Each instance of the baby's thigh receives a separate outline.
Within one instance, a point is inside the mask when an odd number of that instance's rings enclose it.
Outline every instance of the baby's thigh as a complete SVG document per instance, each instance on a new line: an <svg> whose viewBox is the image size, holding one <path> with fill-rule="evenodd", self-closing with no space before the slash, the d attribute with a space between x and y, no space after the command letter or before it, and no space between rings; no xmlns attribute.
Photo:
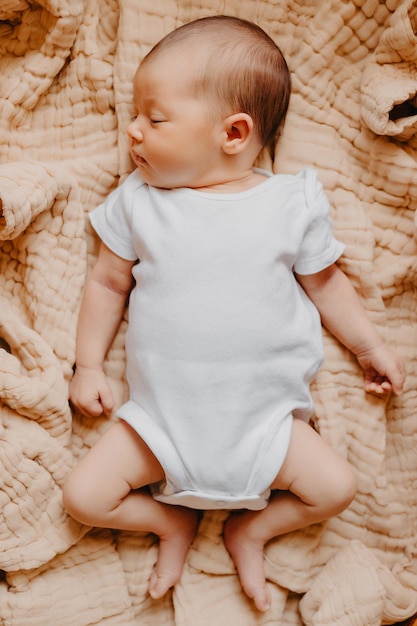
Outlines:
<svg viewBox="0 0 417 626"><path fill-rule="evenodd" d="M291 439L285 460L275 480L271 486L272 489L289 490L308 504L315 505L323 500L334 501L346 500L348 503L353 498L356 490L356 479L352 468L349 463L326 442L311 426L300 420L294 419Z"/></svg>
<svg viewBox="0 0 417 626"><path fill-rule="evenodd" d="M82 459L71 473L67 483L67 490L71 487L82 490L86 496L97 492L101 493L103 498L114 500L122 499L130 491L161 480L164 476L164 472L160 464L149 448L137 433L125 421L118 421L110 427Z"/></svg>

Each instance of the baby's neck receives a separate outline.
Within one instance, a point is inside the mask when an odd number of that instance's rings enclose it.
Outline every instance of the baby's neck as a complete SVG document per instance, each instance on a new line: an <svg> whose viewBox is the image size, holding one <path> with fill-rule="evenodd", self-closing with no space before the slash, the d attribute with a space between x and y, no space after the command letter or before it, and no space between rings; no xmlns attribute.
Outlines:
<svg viewBox="0 0 417 626"><path fill-rule="evenodd" d="M193 188L197 191L217 193L238 193L252 188L260 184L265 180L266 176L258 171L251 170L239 177L224 181L220 181L207 186Z"/></svg>

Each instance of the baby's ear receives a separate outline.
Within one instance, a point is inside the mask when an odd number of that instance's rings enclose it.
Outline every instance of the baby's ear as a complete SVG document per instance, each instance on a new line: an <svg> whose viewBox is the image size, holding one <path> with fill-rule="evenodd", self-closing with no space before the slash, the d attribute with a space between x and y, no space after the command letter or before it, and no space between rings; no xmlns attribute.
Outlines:
<svg viewBox="0 0 417 626"><path fill-rule="evenodd" d="M241 152L248 144L253 137L254 131L254 125L251 116L245 113L237 113L227 117L225 120L225 132L223 146L224 153L232 155Z"/></svg>

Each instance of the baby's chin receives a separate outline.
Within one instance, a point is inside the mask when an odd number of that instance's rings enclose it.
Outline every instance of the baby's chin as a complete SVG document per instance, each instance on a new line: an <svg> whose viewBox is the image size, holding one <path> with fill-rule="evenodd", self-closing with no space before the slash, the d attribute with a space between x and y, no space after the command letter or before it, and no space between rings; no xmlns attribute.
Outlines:
<svg viewBox="0 0 417 626"><path fill-rule="evenodd" d="M197 190L210 188L211 186L215 186L216 182L211 180L208 176L202 178L207 178L207 180L195 180L199 177L194 177L183 171L177 173L173 172L161 172L156 170L144 158L137 155L132 155L132 159L142 180L148 185L160 189L172 190L184 188Z"/></svg>
<svg viewBox="0 0 417 626"><path fill-rule="evenodd" d="M163 189L170 190L182 188L189 188L194 186L185 182L178 181L171 179L164 179L163 177L159 177L150 172L146 166L142 165L137 165L137 169L143 181L148 185L155 188L159 189Z"/></svg>

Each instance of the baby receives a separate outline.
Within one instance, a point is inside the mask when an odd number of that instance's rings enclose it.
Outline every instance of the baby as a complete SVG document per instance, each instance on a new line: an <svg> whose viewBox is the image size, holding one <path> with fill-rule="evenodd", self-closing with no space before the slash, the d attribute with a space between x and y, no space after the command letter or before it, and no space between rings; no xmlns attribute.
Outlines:
<svg viewBox="0 0 417 626"><path fill-rule="evenodd" d="M290 75L281 51L265 32L254 24L232 17L218 16L197 20L170 33L148 53L134 76L134 118L128 128L135 171L91 215L91 222L102 241L98 259L85 288L78 326L75 373L70 385L70 400L85 415L96 416L113 411L114 400L102 366L130 297L126 350L129 399L117 412L118 417L71 473L64 487L64 503L70 514L86 525L155 533L159 538L159 556L149 582L149 595L160 599L178 580L198 524L198 509L232 509L224 528L224 542L235 564L243 589L261 612L272 604L263 568L263 548L273 538L339 514L355 498L356 482L351 466L328 445L308 423L313 408L309 385L323 360L321 321L357 358L364 371L365 389L376 394L401 393L405 378L403 362L382 341L367 316L349 280L335 264L344 246L333 237L328 202L314 171L308 168L296 175L274 175L253 165L262 148L274 145L285 118L290 95Z"/></svg>

